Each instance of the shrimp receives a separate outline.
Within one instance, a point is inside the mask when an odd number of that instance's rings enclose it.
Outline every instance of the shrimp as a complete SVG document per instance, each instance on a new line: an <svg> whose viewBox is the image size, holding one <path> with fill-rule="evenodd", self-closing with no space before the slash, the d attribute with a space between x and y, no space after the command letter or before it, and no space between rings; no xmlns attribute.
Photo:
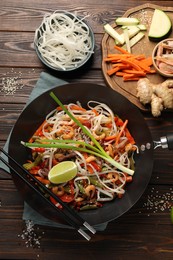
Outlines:
<svg viewBox="0 0 173 260"><path fill-rule="evenodd" d="M95 187L94 185L89 185L85 188L85 192L88 197L93 198L95 193L96 188Z"/></svg>
<svg viewBox="0 0 173 260"><path fill-rule="evenodd" d="M54 193L58 196L62 196L64 193L64 187L62 186L54 186L52 189L53 194Z"/></svg>
<svg viewBox="0 0 173 260"><path fill-rule="evenodd" d="M109 173L107 176L107 178L111 180L111 182L115 182L118 181L119 177L120 176L116 173Z"/></svg>
<svg viewBox="0 0 173 260"><path fill-rule="evenodd" d="M91 155L91 157L90 155L87 159L86 157L86 162L89 163L93 161L96 161L96 157Z"/></svg>
<svg viewBox="0 0 173 260"><path fill-rule="evenodd" d="M96 140L100 140L104 139L106 135L105 134L105 133L100 134L102 135L98 135L94 132L96 131L93 131L93 135Z"/></svg>
<svg viewBox="0 0 173 260"><path fill-rule="evenodd" d="M73 127L72 126L64 125L62 126L58 129L57 134L58 136L62 136L63 139L72 139L74 136L75 132Z"/></svg>

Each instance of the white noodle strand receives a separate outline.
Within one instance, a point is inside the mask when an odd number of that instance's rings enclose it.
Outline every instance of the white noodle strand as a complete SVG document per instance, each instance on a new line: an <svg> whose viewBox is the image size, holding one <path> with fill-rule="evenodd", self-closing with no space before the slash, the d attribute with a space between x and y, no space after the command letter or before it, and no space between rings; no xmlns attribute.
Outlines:
<svg viewBox="0 0 173 260"><path fill-rule="evenodd" d="M66 12L66 13L56 11L53 14L45 16L40 27L36 30L35 34L35 38L34 42L44 60L53 67L62 69L63 70L71 69L77 67L80 63L84 61L90 53L93 53L93 48L89 28L84 22L75 15L71 13Z"/></svg>

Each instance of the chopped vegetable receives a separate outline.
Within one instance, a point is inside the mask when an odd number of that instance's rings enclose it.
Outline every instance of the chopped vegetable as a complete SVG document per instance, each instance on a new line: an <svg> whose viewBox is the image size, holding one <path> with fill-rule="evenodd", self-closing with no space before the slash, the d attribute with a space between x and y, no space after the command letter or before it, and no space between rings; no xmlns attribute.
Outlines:
<svg viewBox="0 0 173 260"><path fill-rule="evenodd" d="M87 152L87 153L95 155L105 160L111 164L124 172L129 174L132 175L134 174L134 171L128 168L117 162L108 155L105 151L100 144L88 130L72 115L53 92L51 92L50 95L61 107L66 113L82 130L92 141L95 145L95 146L90 145L83 142L72 140L45 140L44 138L44 143L39 143L35 142L33 143L21 142L24 146L31 147L47 147L51 148L52 147L56 148L55 147L80 151ZM79 144L83 146L84 147L75 146L72 144Z"/></svg>
<svg viewBox="0 0 173 260"><path fill-rule="evenodd" d="M126 45L126 48L129 53L131 53L130 39L129 38L128 29L126 29L128 28L124 29L124 37Z"/></svg>
<svg viewBox="0 0 173 260"><path fill-rule="evenodd" d="M69 203L69 206L77 210L89 208L97 208L103 206L103 202L111 201L115 198L121 198L125 192L126 183L132 181L132 176L135 170L133 158L134 152L138 150L134 140L129 131L127 125L127 121L120 118L104 103L91 100L87 102L86 108L81 107L79 100L75 103L69 103L64 105L58 100L59 107L52 110L46 117L41 129L42 135L32 137L33 142L22 143L31 149L31 160L35 160L39 154L41 157L41 161L37 166L33 166L29 171L33 175L64 202ZM60 205L47 194L44 194L58 207ZM66 135L68 135L69 139L64 138L64 133L67 129ZM56 96L51 92L51 96L57 101ZM88 121L87 126L82 123ZM71 131L69 134L69 126Z"/></svg>
<svg viewBox="0 0 173 260"><path fill-rule="evenodd" d="M142 31L146 31L147 29L147 27L143 24L138 24L137 27Z"/></svg>
<svg viewBox="0 0 173 260"><path fill-rule="evenodd" d="M111 68L107 70L107 74L110 76L114 75L118 76L122 76L124 81L137 80L142 77L146 76L147 73L155 73L155 70L151 69L152 64L152 60L150 56L146 58L144 54L139 55L135 55L128 52L121 47L116 45L113 47L122 54L108 54L108 57L104 58L104 61L111 64L112 66Z"/></svg>
<svg viewBox="0 0 173 260"><path fill-rule="evenodd" d="M135 25L139 24L139 20L137 18L127 17L120 17L115 20L115 21L117 25Z"/></svg>
<svg viewBox="0 0 173 260"><path fill-rule="evenodd" d="M23 165L25 169L29 170L36 166L40 163L42 159L40 155L38 155L35 160L36 161L26 163Z"/></svg>
<svg viewBox="0 0 173 260"><path fill-rule="evenodd" d="M113 38L121 44L124 44L124 40L122 36L117 32L116 32L115 28L114 30L113 28L110 24L106 24L105 26L104 24L104 29L106 32L107 33Z"/></svg>
<svg viewBox="0 0 173 260"><path fill-rule="evenodd" d="M140 41L145 35L143 32L140 32L137 34L131 39L129 41L130 49L132 47ZM128 47L124 46L122 47L126 48Z"/></svg>
<svg viewBox="0 0 173 260"><path fill-rule="evenodd" d="M131 53L131 47L137 43L139 41L145 36L144 33L139 34L133 41L131 41L129 40L134 38L133 37L137 35L140 31L146 31L147 29L147 28L144 24L140 24L140 22L137 18L131 17L120 17L116 19L115 22L118 26L121 26L122 31L123 29L123 33L118 32L109 24L104 25L104 28L107 33L113 38L115 39L115 44L117 45L121 45L121 46L125 44L125 46L124 47L129 51L127 52Z"/></svg>
<svg viewBox="0 0 173 260"><path fill-rule="evenodd" d="M133 38L136 34L140 32L140 29L136 26L130 26L129 28L127 27L122 30L124 31L124 29L127 29L128 34L129 38L129 39ZM125 41L124 32L123 33L119 35L123 38L125 44ZM117 40L115 43L118 45L123 45Z"/></svg>
<svg viewBox="0 0 173 260"><path fill-rule="evenodd" d="M149 31L148 36L151 41L159 41L165 38L170 34L172 27L171 21L169 17L164 11L157 9L155 9L154 12L151 23Z"/></svg>
<svg viewBox="0 0 173 260"><path fill-rule="evenodd" d="M121 130L118 135L116 139L116 144L118 144L121 136L127 125L128 124L128 120L125 120L124 124L122 125Z"/></svg>

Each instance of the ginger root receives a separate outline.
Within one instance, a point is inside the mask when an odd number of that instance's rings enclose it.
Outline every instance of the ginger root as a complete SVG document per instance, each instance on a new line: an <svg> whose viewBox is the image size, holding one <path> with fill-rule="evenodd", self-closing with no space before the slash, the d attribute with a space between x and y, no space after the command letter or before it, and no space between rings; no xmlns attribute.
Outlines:
<svg viewBox="0 0 173 260"><path fill-rule="evenodd" d="M173 88L173 80L167 80L162 83L158 84L154 84L149 81L149 79L145 78L141 78L137 83L137 97L139 98L140 102L144 104L144 105L149 104L151 105L151 111L153 116L156 117L157 117L161 115L161 111L165 108L173 109L173 92L171 88L172 86Z"/></svg>

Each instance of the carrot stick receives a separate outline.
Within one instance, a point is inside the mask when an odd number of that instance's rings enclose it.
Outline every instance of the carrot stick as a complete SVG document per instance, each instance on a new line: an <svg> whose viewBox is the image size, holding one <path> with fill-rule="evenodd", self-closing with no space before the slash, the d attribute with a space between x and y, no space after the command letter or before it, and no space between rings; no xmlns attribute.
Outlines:
<svg viewBox="0 0 173 260"><path fill-rule="evenodd" d="M50 184L50 181L39 176L35 176L40 182L46 185L46 184Z"/></svg>
<svg viewBox="0 0 173 260"><path fill-rule="evenodd" d="M137 61L136 59L136 64L145 71L149 72L150 71L150 67L146 65L146 64L141 61Z"/></svg>
<svg viewBox="0 0 173 260"><path fill-rule="evenodd" d="M148 66L149 66L153 65L152 58L153 57L148 57L144 59L143 62L144 63Z"/></svg>
<svg viewBox="0 0 173 260"><path fill-rule="evenodd" d="M141 70L142 71L133 70L127 69L122 70L127 73L134 74L140 76L144 76L147 74L145 72Z"/></svg>
<svg viewBox="0 0 173 260"><path fill-rule="evenodd" d="M113 68L118 67L120 67L118 68L125 70L123 69L128 69L132 68L128 65L126 65L122 63L117 63L112 65Z"/></svg>
<svg viewBox="0 0 173 260"><path fill-rule="evenodd" d="M132 74L124 74L123 76L123 80L125 81L129 81L136 80L134 81L139 80L140 77L136 76L138 75Z"/></svg>
<svg viewBox="0 0 173 260"><path fill-rule="evenodd" d="M47 122L46 121L45 119L43 122L37 129L33 135L34 136L38 136L38 135L42 130L43 125ZM33 142L33 138L31 137L28 142L31 143Z"/></svg>
<svg viewBox="0 0 173 260"><path fill-rule="evenodd" d="M116 135L108 136L103 139L107 141L117 138L115 137L117 137L117 133Z"/></svg>
<svg viewBox="0 0 173 260"><path fill-rule="evenodd" d="M120 58L122 57L127 58L132 57L132 54L120 54L114 53L116 54L108 54L107 57L110 58L116 57L115 58L121 57Z"/></svg>
<svg viewBox="0 0 173 260"><path fill-rule="evenodd" d="M139 77L131 77L127 78L123 78L123 81L137 81L141 78Z"/></svg>
<svg viewBox="0 0 173 260"><path fill-rule="evenodd" d="M127 118L124 122L123 126L122 126L120 131L116 139L116 140L115 144L118 145L121 135L122 137L123 132L125 129L128 123L128 122Z"/></svg>
<svg viewBox="0 0 173 260"><path fill-rule="evenodd" d="M124 54L128 54L130 53L121 47L116 45L113 47L120 52Z"/></svg>
<svg viewBox="0 0 173 260"><path fill-rule="evenodd" d="M86 109L79 106L75 104L73 104L73 106L72 104L70 108L73 110L86 111Z"/></svg>
<svg viewBox="0 0 173 260"><path fill-rule="evenodd" d="M144 54L141 54L137 55L133 55L133 58L137 60L141 60L145 59L145 55Z"/></svg>
<svg viewBox="0 0 173 260"><path fill-rule="evenodd" d="M134 138L133 138L128 129L129 128L125 128L125 134L131 144L135 144Z"/></svg>
<svg viewBox="0 0 173 260"><path fill-rule="evenodd" d="M117 71L119 72L116 72L116 76L118 76L122 77L124 74L125 73L121 71Z"/></svg>
<svg viewBox="0 0 173 260"><path fill-rule="evenodd" d="M135 70L139 70L140 72L141 69L139 65L138 66L134 60L133 61L128 59L121 59L121 62L127 64L131 65L134 69L135 67Z"/></svg>
<svg viewBox="0 0 173 260"><path fill-rule="evenodd" d="M110 76L117 72L120 68L118 67L111 69L107 71L107 74Z"/></svg>
<svg viewBox="0 0 173 260"><path fill-rule="evenodd" d="M121 47L116 45L114 47L117 51L121 52L117 54L113 54L109 53L107 57L107 58L104 59L105 61L111 63L112 67L112 70L111 68L107 70L107 74L111 77L114 73L116 76L120 76L124 78L122 79L125 81L135 80L139 80L141 76L142 77L146 76L147 73L155 73L155 69L151 69L152 63L152 59L153 58L149 57L146 58L144 54L139 54L135 55L130 53Z"/></svg>

